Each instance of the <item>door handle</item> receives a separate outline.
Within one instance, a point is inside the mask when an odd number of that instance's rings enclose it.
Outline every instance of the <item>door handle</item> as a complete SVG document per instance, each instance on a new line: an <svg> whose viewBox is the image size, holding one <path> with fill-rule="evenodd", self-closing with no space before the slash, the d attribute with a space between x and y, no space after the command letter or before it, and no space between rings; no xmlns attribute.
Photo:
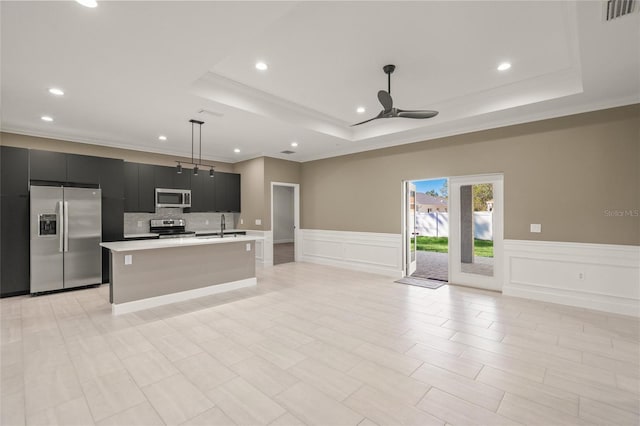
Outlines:
<svg viewBox="0 0 640 426"><path fill-rule="evenodd" d="M60 201L56 203L57 218L58 217L57 231L59 235L59 252L63 252L64 250L64 233L63 224L59 222L63 222L63 203L64 202Z"/></svg>
<svg viewBox="0 0 640 426"><path fill-rule="evenodd" d="M69 204L65 200L64 205L64 232L63 230L64 238L64 252L68 252L69 247L68 226L68 214Z"/></svg>

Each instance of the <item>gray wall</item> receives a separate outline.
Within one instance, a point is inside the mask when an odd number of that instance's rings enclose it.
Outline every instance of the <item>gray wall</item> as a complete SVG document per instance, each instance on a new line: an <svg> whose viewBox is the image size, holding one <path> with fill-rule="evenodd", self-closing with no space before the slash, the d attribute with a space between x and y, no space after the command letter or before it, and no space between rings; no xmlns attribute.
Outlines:
<svg viewBox="0 0 640 426"><path fill-rule="evenodd" d="M614 244L640 245L640 217L631 215L614 216L611 212L640 210L640 104L461 135L310 162L301 164L301 228L312 229L391 233L401 233L402 181L490 173L504 173L504 234L507 239L538 240ZM542 223L542 233L532 234L528 230L531 223Z"/></svg>

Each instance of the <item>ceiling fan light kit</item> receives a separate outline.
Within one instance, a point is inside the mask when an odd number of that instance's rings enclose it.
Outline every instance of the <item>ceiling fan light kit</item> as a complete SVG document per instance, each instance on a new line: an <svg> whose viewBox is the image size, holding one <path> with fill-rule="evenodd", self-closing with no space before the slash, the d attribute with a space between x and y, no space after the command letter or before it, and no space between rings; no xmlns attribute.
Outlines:
<svg viewBox="0 0 640 426"><path fill-rule="evenodd" d="M404 110L393 107L393 100L391 96L391 75L395 70L396 66L392 64L388 64L383 67L384 74L387 74L388 80L388 91L380 90L378 93L378 99L384 109L376 116L372 118L352 125L352 127L364 124L380 118L397 118L426 119L434 117L438 115L438 111L428 110Z"/></svg>

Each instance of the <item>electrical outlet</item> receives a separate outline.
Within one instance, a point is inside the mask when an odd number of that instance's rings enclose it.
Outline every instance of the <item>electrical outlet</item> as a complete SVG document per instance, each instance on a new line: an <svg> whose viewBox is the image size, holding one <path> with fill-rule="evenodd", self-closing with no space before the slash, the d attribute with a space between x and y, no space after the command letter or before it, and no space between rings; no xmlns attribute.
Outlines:
<svg viewBox="0 0 640 426"><path fill-rule="evenodd" d="M124 264L127 265L131 265L132 263L132 255L125 255L124 258Z"/></svg>
<svg viewBox="0 0 640 426"><path fill-rule="evenodd" d="M540 233L541 231L541 224L530 224L530 232L533 233Z"/></svg>
<svg viewBox="0 0 640 426"><path fill-rule="evenodd" d="M205 220L205 225L209 225L209 220Z"/></svg>
<svg viewBox="0 0 640 426"><path fill-rule="evenodd" d="M261 225L261 219L256 219L255 222L256 225Z"/></svg>
<svg viewBox="0 0 640 426"><path fill-rule="evenodd" d="M139 228L143 227L143 221L138 221L137 223L137 227L139 227Z"/></svg>
<svg viewBox="0 0 640 426"><path fill-rule="evenodd" d="M578 275L578 279L582 281L583 280L585 279L585 273L583 272L579 272Z"/></svg>
<svg viewBox="0 0 640 426"><path fill-rule="evenodd" d="M246 251L251 251L251 243L246 243Z"/></svg>
<svg viewBox="0 0 640 426"><path fill-rule="evenodd" d="M240 222L240 224L243 225L244 223L244 221L241 217Z"/></svg>

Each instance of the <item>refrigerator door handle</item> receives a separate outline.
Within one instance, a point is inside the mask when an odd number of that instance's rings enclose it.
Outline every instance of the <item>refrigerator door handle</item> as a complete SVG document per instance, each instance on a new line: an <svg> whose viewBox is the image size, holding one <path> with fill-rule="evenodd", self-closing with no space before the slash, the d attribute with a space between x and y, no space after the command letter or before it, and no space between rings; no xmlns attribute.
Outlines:
<svg viewBox="0 0 640 426"><path fill-rule="evenodd" d="M62 227L63 226L58 226L59 240L59 252L63 252L64 250L64 231ZM64 216L63 202L61 201L60 201L56 203L56 211L59 222Z"/></svg>
<svg viewBox="0 0 640 426"><path fill-rule="evenodd" d="M69 218L68 213L69 205L67 201L65 201L64 204L64 227L63 231L64 237L64 252L68 252L69 248Z"/></svg>

